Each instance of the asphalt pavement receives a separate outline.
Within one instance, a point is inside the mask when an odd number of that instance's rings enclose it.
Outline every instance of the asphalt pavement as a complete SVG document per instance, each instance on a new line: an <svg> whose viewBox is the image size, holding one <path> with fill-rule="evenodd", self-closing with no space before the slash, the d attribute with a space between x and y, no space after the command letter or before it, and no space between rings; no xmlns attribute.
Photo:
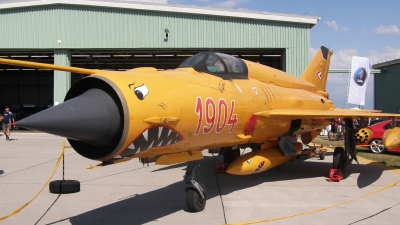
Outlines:
<svg viewBox="0 0 400 225"><path fill-rule="evenodd" d="M290 164L261 173L248 176L238 176L215 173L216 165L221 158L204 151L204 159L199 162L201 166L196 172L196 181L206 184L208 200L204 211L196 213L187 212L183 180L186 164L181 164L168 166L144 165L136 159L120 164L88 170L86 166L98 164L98 162L84 158L71 149L66 149L64 165L65 179L80 181L81 191L75 194L50 194L48 184L35 199L18 213L0 222L2 224L163 224L306 224L397 224L400 210L400 185L387 186L400 180L400 173L398 169L377 166L363 159L359 165L355 163L347 168L348 177L338 182L328 182L329 171L332 165L332 152L328 152L325 160L303 156ZM10 141L6 141L4 135L0 135L0 217L4 217L26 203L38 193L48 179L54 168L62 148L63 141L68 145L67 139L39 132L19 131L12 131ZM63 170L61 163L52 180L62 179Z"/></svg>

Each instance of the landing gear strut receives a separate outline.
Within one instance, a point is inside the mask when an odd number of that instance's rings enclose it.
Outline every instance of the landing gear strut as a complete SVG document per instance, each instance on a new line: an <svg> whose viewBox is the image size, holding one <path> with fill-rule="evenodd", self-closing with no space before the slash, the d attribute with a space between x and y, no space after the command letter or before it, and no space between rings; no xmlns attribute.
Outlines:
<svg viewBox="0 0 400 225"><path fill-rule="evenodd" d="M206 199L207 201L206 195L207 193L204 184L196 182L194 179L195 175L195 171L199 165L198 165L197 161L190 161L186 169L186 172L184 176L185 189L186 193L186 203L189 210L193 212L199 212L203 210L206 204Z"/></svg>
<svg viewBox="0 0 400 225"><path fill-rule="evenodd" d="M239 148L235 148L235 149L231 147L224 147L226 148L221 148L222 154L224 159L224 163L227 163L225 164L230 165L234 160L240 156L240 150Z"/></svg>
<svg viewBox="0 0 400 225"><path fill-rule="evenodd" d="M355 152L355 143L353 135L354 135L353 123L352 119L345 119L345 138L344 145L345 143L345 148L341 147L336 147L334 151L333 164L333 168L336 169L340 169L344 178L345 177L346 168L347 166L351 165L352 161L355 160L358 164L358 161Z"/></svg>

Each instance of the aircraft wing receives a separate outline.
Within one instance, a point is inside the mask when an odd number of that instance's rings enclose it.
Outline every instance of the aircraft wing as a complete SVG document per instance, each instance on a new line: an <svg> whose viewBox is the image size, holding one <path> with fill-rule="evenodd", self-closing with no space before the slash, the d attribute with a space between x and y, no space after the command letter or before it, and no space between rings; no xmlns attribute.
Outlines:
<svg viewBox="0 0 400 225"><path fill-rule="evenodd" d="M381 111L377 110L361 110L343 109L337 108L330 110L309 110L289 109L285 109L269 110L255 113L254 115L269 118L287 118L289 117L295 119L323 119L346 118L400 118L400 114L385 113L381 113Z"/></svg>

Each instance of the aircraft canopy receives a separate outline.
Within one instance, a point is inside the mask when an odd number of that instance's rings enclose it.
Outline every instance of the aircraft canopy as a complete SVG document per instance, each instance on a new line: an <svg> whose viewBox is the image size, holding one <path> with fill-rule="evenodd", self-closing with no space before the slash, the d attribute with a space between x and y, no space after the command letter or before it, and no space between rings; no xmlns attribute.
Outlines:
<svg viewBox="0 0 400 225"><path fill-rule="evenodd" d="M213 52L201 52L187 59L180 64L178 68L191 67L198 72L202 72L207 73L218 76L224 79L248 79L248 70L246 65L243 60L240 59L233 56L221 53Z"/></svg>

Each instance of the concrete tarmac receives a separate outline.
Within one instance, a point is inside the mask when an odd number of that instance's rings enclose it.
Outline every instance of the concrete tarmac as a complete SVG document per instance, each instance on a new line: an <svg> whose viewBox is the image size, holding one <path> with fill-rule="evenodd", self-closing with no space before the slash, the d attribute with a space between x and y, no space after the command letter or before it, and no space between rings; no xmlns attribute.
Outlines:
<svg viewBox="0 0 400 225"><path fill-rule="evenodd" d="M395 186L373 193L381 188L400 180L399 170L387 168L379 168L368 163L353 164L347 168L348 177L340 182L328 182L328 176L332 163L332 153L327 153L325 160L303 156L284 168L275 168L263 173L247 176L238 176L215 173L216 164L222 157L215 157L204 150L204 160L200 161L201 166L196 172L196 180L205 184L207 188L208 201L204 211L197 213L187 212L183 180L186 164L181 164L169 166L143 165L136 159L120 164L89 170L86 166L98 164L98 162L84 158L71 149L65 149L65 179L81 181L81 191L73 194L51 194L47 185L37 198L17 214L0 222L2 224L162 224L279 224L398 224L400 209L400 185ZM52 135L36 132L11 131L11 141L6 141L4 135L0 135L0 217L5 216L26 203L41 189L51 174L62 148L62 141L69 145L66 139ZM61 163L52 180L62 180L62 165ZM267 220L286 216L286 219L267 222Z"/></svg>

